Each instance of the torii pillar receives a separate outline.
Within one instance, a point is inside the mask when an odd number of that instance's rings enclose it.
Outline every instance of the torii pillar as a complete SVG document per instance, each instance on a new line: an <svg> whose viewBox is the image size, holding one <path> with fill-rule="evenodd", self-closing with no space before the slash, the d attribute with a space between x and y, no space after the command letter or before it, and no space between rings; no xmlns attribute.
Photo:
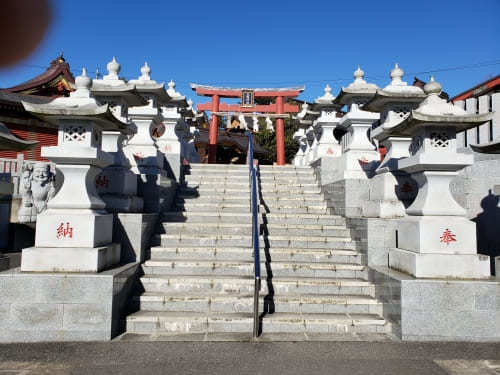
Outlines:
<svg viewBox="0 0 500 375"><path fill-rule="evenodd" d="M285 141L284 120L282 117L276 119L276 145L277 161L277 165L285 165L286 161L285 160L285 149L284 145ZM284 96L276 96L276 114L284 114Z"/></svg>
<svg viewBox="0 0 500 375"><path fill-rule="evenodd" d="M218 119L215 113L219 111L219 107L220 99L219 95L216 94L212 96L211 105L212 103L211 113L211 117L209 131L209 145L208 164L215 164L216 162L217 141L218 135Z"/></svg>

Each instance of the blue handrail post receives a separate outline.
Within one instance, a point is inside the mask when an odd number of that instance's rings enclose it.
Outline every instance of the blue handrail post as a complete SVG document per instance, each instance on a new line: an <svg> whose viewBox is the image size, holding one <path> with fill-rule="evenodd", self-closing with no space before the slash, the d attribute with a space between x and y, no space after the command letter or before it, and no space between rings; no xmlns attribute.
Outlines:
<svg viewBox="0 0 500 375"><path fill-rule="evenodd" d="M261 286L260 261L259 238L259 232L257 185L257 174L253 156L253 137L251 132L247 131L249 146L248 144L247 162L249 166L250 204L250 208L252 215L252 242L254 257L254 295L253 338L257 338L259 335L259 294Z"/></svg>

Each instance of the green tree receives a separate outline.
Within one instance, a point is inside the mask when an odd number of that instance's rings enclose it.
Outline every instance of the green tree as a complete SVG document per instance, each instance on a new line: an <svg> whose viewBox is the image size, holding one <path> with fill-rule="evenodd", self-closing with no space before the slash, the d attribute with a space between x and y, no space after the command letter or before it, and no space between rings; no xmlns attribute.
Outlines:
<svg viewBox="0 0 500 375"><path fill-rule="evenodd" d="M264 148L268 151L268 155L259 155L258 158L260 164L271 165L276 161L276 136L275 131L267 130L265 120L261 118L259 121L259 132L256 133L256 141ZM287 163L290 163L297 152L299 145L293 140L293 135L296 130L295 127L290 119L285 119L284 123L285 133L285 159Z"/></svg>

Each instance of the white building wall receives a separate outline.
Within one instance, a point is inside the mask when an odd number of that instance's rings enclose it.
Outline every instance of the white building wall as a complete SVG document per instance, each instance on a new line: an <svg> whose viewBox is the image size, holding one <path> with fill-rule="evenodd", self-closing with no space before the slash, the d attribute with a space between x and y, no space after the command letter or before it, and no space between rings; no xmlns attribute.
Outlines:
<svg viewBox="0 0 500 375"><path fill-rule="evenodd" d="M479 127L480 137L480 144L482 144L490 142L490 139L489 122L487 122ZM480 114L489 112L489 105L490 99L489 95L485 95L478 98L479 112Z"/></svg>
<svg viewBox="0 0 500 375"><path fill-rule="evenodd" d="M461 133L457 133L456 137L457 141L457 147L464 147L468 146L465 143L465 137L464 132L459 132ZM465 101L461 100L453 103L458 107L464 109L465 105Z"/></svg>
<svg viewBox="0 0 500 375"><path fill-rule="evenodd" d="M491 96L491 108L494 113L493 118L493 139L499 139L500 137L500 93L493 93Z"/></svg>
<svg viewBox="0 0 500 375"><path fill-rule="evenodd" d="M467 113L476 114L477 112L477 99L475 98L467 98L465 102L465 109ZM468 145L473 144L477 144L476 139L476 129L475 128L467 130L467 133Z"/></svg>

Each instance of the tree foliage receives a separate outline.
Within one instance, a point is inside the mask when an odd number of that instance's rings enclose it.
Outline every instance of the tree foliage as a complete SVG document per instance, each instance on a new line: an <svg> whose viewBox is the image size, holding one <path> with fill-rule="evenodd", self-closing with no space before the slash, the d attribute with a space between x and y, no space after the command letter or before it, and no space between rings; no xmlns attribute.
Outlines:
<svg viewBox="0 0 500 375"><path fill-rule="evenodd" d="M259 155L258 158L260 164L272 165L276 160L276 133L267 129L264 118L259 120L259 130L256 134L256 141L264 148L268 151L268 155ZM298 150L298 144L293 140L293 135L296 130L295 127L290 119L285 119L284 123L285 133L285 159L287 163L290 163ZM275 123L274 126L276 128Z"/></svg>

